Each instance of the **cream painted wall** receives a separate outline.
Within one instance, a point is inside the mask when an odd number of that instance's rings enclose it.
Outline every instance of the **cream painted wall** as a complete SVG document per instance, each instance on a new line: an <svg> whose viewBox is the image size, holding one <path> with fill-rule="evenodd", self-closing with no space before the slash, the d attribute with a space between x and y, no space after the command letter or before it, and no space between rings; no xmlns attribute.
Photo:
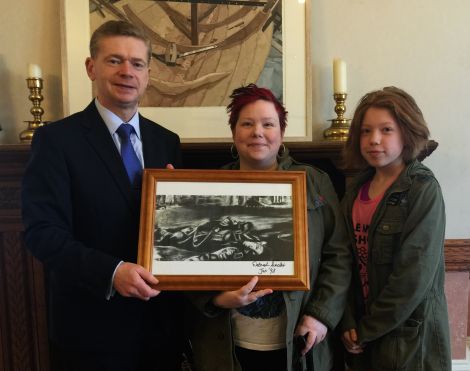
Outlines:
<svg viewBox="0 0 470 371"><path fill-rule="evenodd" d="M334 57L340 56L348 62L348 85L347 116L351 117L359 98L366 92L390 85L401 87L413 95L423 111L431 131L431 137L439 143L439 147L424 163L433 169L442 187L447 207L447 238L470 238L470 198L467 193L470 186L470 128L467 110L470 93L470 43L468 26L470 22L470 2L466 0L396 0L392 1L378 0L312 0L312 35L313 109L314 135L319 138L323 129L327 127L326 120L332 117L333 111L331 62Z"/></svg>
<svg viewBox="0 0 470 371"><path fill-rule="evenodd" d="M434 170L442 186L448 210L447 238L470 238L469 222L470 198L467 194L470 183L470 127L465 108L470 97L470 45L467 28L470 23L470 2L466 0L312 0L311 9L313 97L313 130L315 139L320 139L329 119L333 117L331 60L338 55L348 62L348 107L347 116L351 116L357 101L365 92L388 85L395 85L405 89L415 96L427 119L433 138L439 142L439 147L425 163ZM0 95L0 124L4 128L0 135L0 143L16 143L20 131L24 129L23 120L30 119L28 93L25 80L28 62L41 64L45 81L45 119L54 120L62 116L60 45L59 0L22 0L9 2L8 6L3 6L0 15L0 78L3 83Z"/></svg>
<svg viewBox="0 0 470 371"><path fill-rule="evenodd" d="M29 92L27 88L25 79L27 75L29 63L35 63L41 66L44 80L44 86L43 93L44 97L43 106L45 113L42 120L55 120L61 117L62 113L60 42L60 0L32 0L10 1L2 0L0 16L0 79L2 87L0 94L0 124L3 129L0 133L0 143L18 143L19 133L27 127L23 120L31 120L32 116L29 111L32 105L28 98Z"/></svg>

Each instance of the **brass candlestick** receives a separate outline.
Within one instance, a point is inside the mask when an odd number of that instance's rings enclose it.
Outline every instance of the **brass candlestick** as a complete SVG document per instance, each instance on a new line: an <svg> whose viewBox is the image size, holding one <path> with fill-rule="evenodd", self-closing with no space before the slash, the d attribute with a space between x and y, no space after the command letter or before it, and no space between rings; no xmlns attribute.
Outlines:
<svg viewBox="0 0 470 371"><path fill-rule="evenodd" d="M42 78L33 77L35 78L26 78L27 86L30 91L29 100L31 100L34 106L29 110L33 116L33 121L23 121L28 123L28 128L20 133L20 141L23 142L30 143L33 137L35 130L39 127L43 126L48 123L42 120L42 115L44 114L44 110L41 106L41 101L43 100L43 96L41 93L43 86L43 82Z"/></svg>
<svg viewBox="0 0 470 371"><path fill-rule="evenodd" d="M336 119L328 120L332 122L331 127L324 131L324 137L326 140L339 141L346 141L348 136L349 132L350 125L349 124L351 120L344 118L344 114L346 110L345 101L347 97L347 93L335 93L333 96L336 103L335 107L335 111L337 115Z"/></svg>

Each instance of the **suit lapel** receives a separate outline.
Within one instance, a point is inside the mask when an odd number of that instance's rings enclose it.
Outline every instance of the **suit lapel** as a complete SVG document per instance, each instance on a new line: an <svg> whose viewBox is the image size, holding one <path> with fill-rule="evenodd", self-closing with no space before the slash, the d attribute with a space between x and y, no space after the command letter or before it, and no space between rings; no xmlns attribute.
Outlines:
<svg viewBox="0 0 470 371"><path fill-rule="evenodd" d="M145 168L164 168L166 164L167 159L164 140L158 136L153 128L154 124L140 115L139 119L140 127L143 149L144 160L145 164Z"/></svg>
<svg viewBox="0 0 470 371"><path fill-rule="evenodd" d="M120 155L106 125L103 121L97 110L94 101L84 110L84 118L82 125L87 129L86 137L90 144L96 152L99 158L103 161L111 176L132 209L138 212L138 205L136 205L132 190L131 185Z"/></svg>

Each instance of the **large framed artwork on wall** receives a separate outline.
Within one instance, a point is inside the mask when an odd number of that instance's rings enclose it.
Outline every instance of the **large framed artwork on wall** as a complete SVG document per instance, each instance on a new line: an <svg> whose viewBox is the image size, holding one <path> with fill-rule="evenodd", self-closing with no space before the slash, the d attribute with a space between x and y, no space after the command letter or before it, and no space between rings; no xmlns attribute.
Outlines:
<svg viewBox="0 0 470 371"><path fill-rule="evenodd" d="M310 17L310 0L302 3L296 0L181 0L177 1L167 0L62 0L62 47L64 114L68 115L83 109L93 98L93 87L86 74L84 62L88 54L88 44L91 33L104 22L113 19L123 19L135 24L145 30L151 41L153 56L150 65L150 81L149 86L140 104L140 113L179 134L183 142L229 142L230 136L225 109L232 89L251 83L270 88L285 104L289 113L289 123L285 136L286 141L312 141L311 116Z"/></svg>

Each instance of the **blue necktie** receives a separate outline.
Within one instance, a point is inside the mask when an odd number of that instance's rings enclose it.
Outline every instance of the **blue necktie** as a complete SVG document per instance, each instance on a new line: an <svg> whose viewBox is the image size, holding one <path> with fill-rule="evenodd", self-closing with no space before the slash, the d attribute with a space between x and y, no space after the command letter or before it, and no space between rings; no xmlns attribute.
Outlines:
<svg viewBox="0 0 470 371"><path fill-rule="evenodd" d="M131 184L135 185L139 184L141 179L142 167L140 162L133 147L130 139L131 133L135 132L133 125L123 123L116 131L121 139L121 156L130 180Z"/></svg>

